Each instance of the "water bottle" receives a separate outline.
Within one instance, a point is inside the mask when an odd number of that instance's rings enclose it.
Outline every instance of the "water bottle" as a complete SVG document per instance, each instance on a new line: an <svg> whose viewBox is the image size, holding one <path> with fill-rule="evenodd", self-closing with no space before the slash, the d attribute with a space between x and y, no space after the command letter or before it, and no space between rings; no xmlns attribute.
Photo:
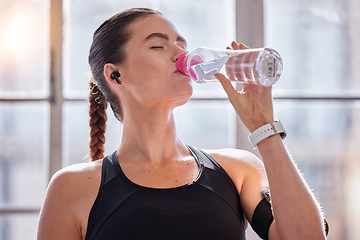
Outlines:
<svg viewBox="0 0 360 240"><path fill-rule="evenodd" d="M282 60L278 52L273 49L267 48L246 49L240 50L223 50L201 47L199 47L189 53L181 55L176 62L177 70L191 77L195 81L199 83L218 81L214 75L216 73L221 73L228 77L231 81L252 83L266 86L270 86L277 82L282 72L283 67Z"/></svg>

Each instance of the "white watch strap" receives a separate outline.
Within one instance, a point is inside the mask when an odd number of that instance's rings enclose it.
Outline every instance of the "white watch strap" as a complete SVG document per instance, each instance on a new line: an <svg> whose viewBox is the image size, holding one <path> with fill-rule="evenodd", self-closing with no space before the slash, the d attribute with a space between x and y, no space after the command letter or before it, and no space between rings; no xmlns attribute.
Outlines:
<svg viewBox="0 0 360 240"><path fill-rule="evenodd" d="M257 129L253 132L250 134L249 139L255 149L258 143L267 138L277 134L280 134L283 139L286 137L286 133L285 129L282 124L279 120L276 120L274 123L270 123L263 126Z"/></svg>

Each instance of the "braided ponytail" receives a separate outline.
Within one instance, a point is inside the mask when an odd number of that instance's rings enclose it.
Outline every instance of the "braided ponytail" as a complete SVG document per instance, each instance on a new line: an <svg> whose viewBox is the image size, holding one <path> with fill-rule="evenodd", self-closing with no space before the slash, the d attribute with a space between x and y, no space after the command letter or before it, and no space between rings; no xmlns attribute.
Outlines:
<svg viewBox="0 0 360 240"><path fill-rule="evenodd" d="M106 113L107 106L107 102L104 96L96 84L93 78L91 78L89 84L90 89L89 100L90 105L89 109L89 113L90 119L89 118L90 134L90 140L89 144L90 152L90 156L92 161L103 158L104 156L104 150L105 136L107 116Z"/></svg>
<svg viewBox="0 0 360 240"><path fill-rule="evenodd" d="M145 8L133 8L115 15L107 20L94 32L92 45L91 45L88 59L91 70L93 76L90 80L89 86L90 90L89 100L90 106L89 112L90 118L89 122L90 130L90 156L93 161L104 157L104 150L106 123L107 117L106 113L107 103L109 103L116 118L123 123L123 114L120 99L118 95L111 91L103 73L105 63L121 64L125 59L126 55L123 48L130 38L131 32L128 26L137 19L150 15L161 14L160 12Z"/></svg>

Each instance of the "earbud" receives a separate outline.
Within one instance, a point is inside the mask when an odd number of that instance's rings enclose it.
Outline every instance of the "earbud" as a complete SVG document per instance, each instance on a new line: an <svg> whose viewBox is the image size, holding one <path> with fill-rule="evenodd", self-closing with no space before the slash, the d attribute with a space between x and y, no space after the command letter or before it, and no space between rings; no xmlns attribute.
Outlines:
<svg viewBox="0 0 360 240"><path fill-rule="evenodd" d="M119 85L123 84L122 83L119 78L121 76L119 72L117 71L116 71L111 74L111 78L116 80Z"/></svg>

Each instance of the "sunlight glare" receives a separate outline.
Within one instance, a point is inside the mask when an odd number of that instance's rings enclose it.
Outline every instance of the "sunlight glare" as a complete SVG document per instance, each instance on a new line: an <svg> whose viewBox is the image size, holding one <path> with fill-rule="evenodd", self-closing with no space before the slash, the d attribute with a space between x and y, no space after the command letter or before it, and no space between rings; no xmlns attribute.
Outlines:
<svg viewBox="0 0 360 240"><path fill-rule="evenodd" d="M4 32L2 34L1 40L1 44L4 49L3 50L8 56L11 55L20 56L27 52L32 45L36 38L36 34L35 32L36 26L34 26L32 17L25 13L20 13L22 14L16 13L18 14L12 14L10 18L8 18L6 22L3 23L4 28Z"/></svg>

